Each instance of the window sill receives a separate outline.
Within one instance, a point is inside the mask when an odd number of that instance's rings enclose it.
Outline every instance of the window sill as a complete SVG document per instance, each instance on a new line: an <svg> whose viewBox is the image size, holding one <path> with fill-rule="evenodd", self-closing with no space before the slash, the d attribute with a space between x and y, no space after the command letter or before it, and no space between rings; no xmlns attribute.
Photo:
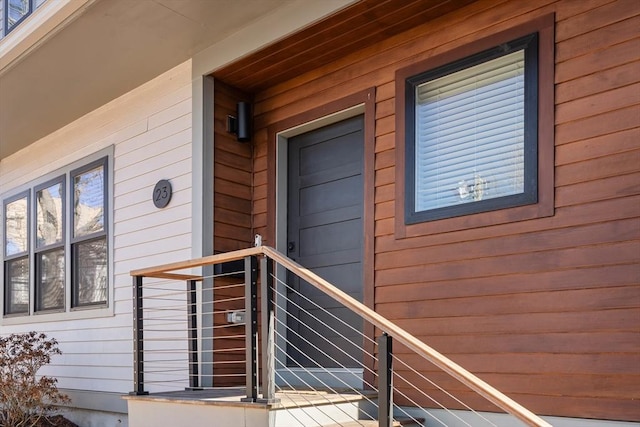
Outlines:
<svg viewBox="0 0 640 427"><path fill-rule="evenodd" d="M34 324L49 322L71 321L88 319L112 317L114 316L114 310L110 307L104 307L100 308L89 308L73 309L73 311L63 312L36 313L32 315L4 317L0 319L0 325L5 326L17 325Z"/></svg>
<svg viewBox="0 0 640 427"><path fill-rule="evenodd" d="M456 231L503 224L553 216L554 212L553 199L547 201L542 201L536 204L504 209L430 221L413 224L404 224L404 216L396 216L395 237L399 239L413 237Z"/></svg>

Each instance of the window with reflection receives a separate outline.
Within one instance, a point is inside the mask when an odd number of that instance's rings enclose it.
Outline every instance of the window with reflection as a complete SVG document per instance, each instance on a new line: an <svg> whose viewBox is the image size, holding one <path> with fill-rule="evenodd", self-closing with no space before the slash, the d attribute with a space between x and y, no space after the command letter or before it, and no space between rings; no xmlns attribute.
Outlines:
<svg viewBox="0 0 640 427"><path fill-rule="evenodd" d="M0 22L4 22L0 27L0 39L4 35L6 35L14 29L43 4L47 0L0 0Z"/></svg>
<svg viewBox="0 0 640 427"><path fill-rule="evenodd" d="M107 208L109 155L94 161L80 161L59 170L30 185L28 189L8 196L2 202L1 231L3 248L0 261L3 265L3 315L10 317L37 315L52 315L78 310L107 307L110 293L109 266L108 212ZM111 147L102 151L112 153ZM92 158L99 158L97 153Z"/></svg>
<svg viewBox="0 0 640 427"><path fill-rule="evenodd" d="M49 310L59 310L64 308L65 300L65 260L64 235L64 176L51 182L35 188L36 212L36 244L35 253L36 285L35 289L36 299L36 311Z"/></svg>
<svg viewBox="0 0 640 427"><path fill-rule="evenodd" d="M26 18L33 10L33 0L3 0L3 6L5 25L5 34L9 33L16 26Z"/></svg>
<svg viewBox="0 0 640 427"><path fill-rule="evenodd" d="M72 278L73 298L73 307L107 303L107 239L104 214L106 203L105 197L106 191L105 171L106 160L100 161L72 173L73 185L73 235L72 254L73 274Z"/></svg>
<svg viewBox="0 0 640 427"><path fill-rule="evenodd" d="M8 315L29 314L30 262L29 251L29 193L23 193L5 201L3 214L4 220L4 280L5 286L4 313Z"/></svg>

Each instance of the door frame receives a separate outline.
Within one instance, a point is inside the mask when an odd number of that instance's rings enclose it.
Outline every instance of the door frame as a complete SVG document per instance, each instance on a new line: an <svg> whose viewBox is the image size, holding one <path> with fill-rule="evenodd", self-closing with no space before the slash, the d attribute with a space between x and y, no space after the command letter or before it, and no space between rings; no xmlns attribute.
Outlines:
<svg viewBox="0 0 640 427"><path fill-rule="evenodd" d="M363 275L363 304L374 310L374 254L375 166L375 88L370 88L298 114L268 126L268 142L267 163L268 181L273 184L268 186L267 203L267 221L268 227L267 244L274 245L281 253L286 253L287 242L288 144L289 138L359 115L364 116L363 189L363 257L362 261ZM363 333L373 339L374 327L366 323ZM362 376L365 383L372 384L373 376L366 371ZM365 353L373 353L373 344L365 343ZM365 356L364 364L373 368L373 360ZM344 379L354 379L353 375L345 371ZM282 361L284 356L280 352L276 352L276 358ZM363 383L351 383L354 387L363 388ZM283 271L276 271L277 277L282 277Z"/></svg>

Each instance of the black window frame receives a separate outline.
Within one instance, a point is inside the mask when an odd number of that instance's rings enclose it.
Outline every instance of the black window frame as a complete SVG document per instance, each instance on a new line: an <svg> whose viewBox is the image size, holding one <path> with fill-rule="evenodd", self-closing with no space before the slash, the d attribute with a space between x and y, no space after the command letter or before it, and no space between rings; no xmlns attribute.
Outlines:
<svg viewBox="0 0 640 427"><path fill-rule="evenodd" d="M113 237L109 234L113 228L113 216L109 209L112 204L113 188L112 184L114 147L108 146L95 153L73 162L18 187L14 191L0 196L2 201L0 205L4 210L0 216L0 231L3 247L0 251L0 260L3 270L0 280L0 325L3 319L7 319L8 324L20 324L32 322L103 317L113 315L113 255L112 251ZM73 288L74 262L72 257L74 224L72 200L74 177L100 166L102 175L101 190L102 218L104 229L76 239L75 243L100 240L100 246L91 249L98 251L101 263L92 263L96 266L96 277L101 280L99 287L87 286L87 289L95 289L101 293L87 294L89 299L99 297L100 301L94 303L74 305L75 301ZM37 222L38 210L36 206L38 191L60 182L64 200L62 204L63 226L62 238L64 243L57 241L39 247ZM42 307L37 300L39 290L37 274L41 271L43 259L39 256L55 249L63 249L64 263L64 307ZM6 217L4 213L8 204L25 197L27 201L27 218L28 246L27 250L7 257ZM16 260L22 260L28 269L27 308L19 312L7 312L10 305L10 290L7 267ZM27 272L19 269L19 275Z"/></svg>
<svg viewBox="0 0 640 427"><path fill-rule="evenodd" d="M34 229L34 245L32 253L34 258L33 262L34 286L34 313L55 312L62 312L66 311L66 298L63 298L62 306L57 307L43 308L40 306L41 272L42 268L41 255L57 250L62 249L66 261L66 253L66 205L67 201L66 184L66 175L59 176L33 187L34 207L33 215ZM62 223L62 238L60 242L41 246L38 245L38 234L37 230L38 222L38 207L37 196L38 192L56 184L60 184L62 201L61 207ZM66 263L65 261L65 289L66 287Z"/></svg>
<svg viewBox="0 0 640 427"><path fill-rule="evenodd" d="M31 266L31 195L30 190L26 190L5 199L2 206L3 212L3 246L2 250L3 258L3 270L4 276L3 297L3 314L5 317L26 316L30 315L31 301L31 294L30 289L31 277L33 273ZM27 244L26 250L9 256L6 251L7 245L6 215L7 209L7 205L23 198L26 198L27 204L27 216L26 220L27 234ZM13 312L9 312L9 298L6 297L9 293L9 270L8 266L10 262L26 258L29 271L28 280L29 287L28 292L28 302L26 311Z"/></svg>
<svg viewBox="0 0 640 427"><path fill-rule="evenodd" d="M108 156L106 156L70 171L69 174L70 214L70 250L71 276L71 309L107 306L109 301L109 287L107 282L107 294L104 301L83 304L79 303L78 270L78 262L76 262L78 244L81 244L104 239L105 243L107 258L107 278L109 274L109 242L108 215L109 210L108 199L108 184L109 180L108 171ZM79 237L75 237L75 177L93 169L99 166L103 169L103 230Z"/></svg>
<svg viewBox="0 0 640 427"><path fill-rule="evenodd" d="M538 88L539 84L538 61L539 40L538 33L536 32L513 40L406 78L404 83L405 109L405 216L405 224L413 224L533 204L538 203ZM421 84L438 78L500 57L524 49L525 64L524 87L524 192L516 194L428 210L416 211L415 162L416 143L415 130L416 88Z"/></svg>
<svg viewBox="0 0 640 427"><path fill-rule="evenodd" d="M17 27L28 17L34 12L35 4L35 0L28 0L29 9L27 13L24 15L9 28L9 0L1 0L3 3L3 22L4 36L6 36Z"/></svg>

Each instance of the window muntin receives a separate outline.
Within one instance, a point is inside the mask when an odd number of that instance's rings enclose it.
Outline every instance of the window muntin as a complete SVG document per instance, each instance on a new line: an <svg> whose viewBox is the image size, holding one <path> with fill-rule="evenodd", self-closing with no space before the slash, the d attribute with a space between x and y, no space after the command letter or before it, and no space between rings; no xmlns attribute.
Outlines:
<svg viewBox="0 0 640 427"><path fill-rule="evenodd" d="M73 224L74 236L72 244L72 286L73 292L72 305L76 307L100 304L106 304L107 300L108 279L107 274L107 236L104 218L104 213L106 209L106 158L82 168L72 172L73 186Z"/></svg>
<svg viewBox="0 0 640 427"><path fill-rule="evenodd" d="M63 169L62 175L5 199L3 203L3 220L0 225L3 229L3 287L4 296L3 312L5 316L49 315L60 312L65 313L85 308L108 308L110 293L109 267L110 263L107 199L109 192L108 175L109 155L75 169L79 162Z"/></svg>
<svg viewBox="0 0 640 427"><path fill-rule="evenodd" d="M407 224L534 203L537 199L537 96L537 37L532 35L406 79L407 114L406 177L407 197L405 211Z"/></svg>

